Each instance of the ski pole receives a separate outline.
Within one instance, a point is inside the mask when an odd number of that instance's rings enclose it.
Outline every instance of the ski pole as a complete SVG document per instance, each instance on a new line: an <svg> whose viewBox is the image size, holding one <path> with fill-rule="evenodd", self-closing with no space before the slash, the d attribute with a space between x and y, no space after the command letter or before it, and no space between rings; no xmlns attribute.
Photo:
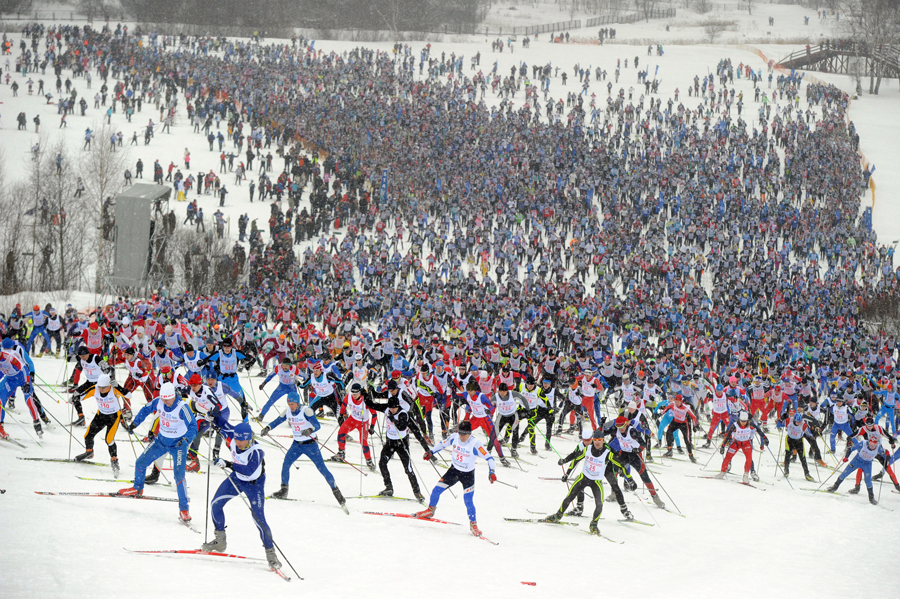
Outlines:
<svg viewBox="0 0 900 599"><path fill-rule="evenodd" d="M68 450L67 459L71 459L71 442L74 437L72 430L74 422L73 417L74 419L73 409L74 411L74 404L68 401L70 409L70 423L68 432L70 437L68 446Z"/></svg>
<svg viewBox="0 0 900 599"><path fill-rule="evenodd" d="M225 468L220 466L220 467L226 475L226 479L230 482L232 486L248 508L257 526L267 537L285 560L291 569L300 580L303 580L284 553L275 541L267 527L269 526L264 526L259 520L248 499L243 494L231 478L230 474Z"/></svg>
<svg viewBox="0 0 900 599"><path fill-rule="evenodd" d="M785 479L788 483L792 490L794 490L794 488L787 476L785 475L783 470L781 466L778 462L777 457L773 453L768 443L765 446L768 450L770 454L775 462L777 470L781 472Z"/></svg>
<svg viewBox="0 0 900 599"><path fill-rule="evenodd" d="M511 485L513 484L506 483L498 478L495 482L497 482L506 486L516 489L518 489L519 488L515 485Z"/></svg>
<svg viewBox="0 0 900 599"><path fill-rule="evenodd" d="M353 464L344 460L339 463L343 463L349 465L358 471L364 476L368 475ZM337 452L335 452L316 439L320 446L326 449L334 455Z"/></svg>
<svg viewBox="0 0 900 599"><path fill-rule="evenodd" d="M49 384L45 381L40 376L35 373L35 378L37 378L43 385L51 390L51 392L64 401L62 402L55 400L58 403L68 402L55 390L55 386Z"/></svg>
<svg viewBox="0 0 900 599"><path fill-rule="evenodd" d="M77 441L83 448L84 446L79 439L75 438L72 434L67 428L67 427L60 422L48 409L45 409L45 413L50 415L51 418L59 424L62 429L69 433L70 437L69 443L71 447L71 441L73 437ZM71 405L69 403L70 407L71 409Z"/></svg>
<svg viewBox="0 0 900 599"><path fill-rule="evenodd" d="M784 430L782 429L780 430L779 441L779 448L777 454L777 455L781 455L781 448L783 443L784 435ZM779 467L777 459L775 460L776 470L776 474Z"/></svg>
<svg viewBox="0 0 900 599"><path fill-rule="evenodd" d="M679 513L683 514L677 506L671 496L662 485L657 476L653 472L648 470L648 472L654 479L657 485L666 495L670 500L675 508L677 509Z"/></svg>
<svg viewBox="0 0 900 599"><path fill-rule="evenodd" d="M816 490L819 491L828 481L834 474L838 472L838 468L832 471L832 472L819 486Z"/></svg>
<svg viewBox="0 0 900 599"><path fill-rule="evenodd" d="M208 454L207 458L208 464L206 494L206 508L204 528L204 545L208 540L209 507L210 503L209 501L210 481L211 467L212 463L211 459L212 447L212 440L208 436Z"/></svg>

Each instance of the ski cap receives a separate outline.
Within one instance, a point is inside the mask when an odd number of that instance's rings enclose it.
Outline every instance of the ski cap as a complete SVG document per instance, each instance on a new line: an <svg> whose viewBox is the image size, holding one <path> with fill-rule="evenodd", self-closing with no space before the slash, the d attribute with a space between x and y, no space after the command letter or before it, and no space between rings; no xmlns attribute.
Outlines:
<svg viewBox="0 0 900 599"><path fill-rule="evenodd" d="M743 422L744 421L748 421L749 417L748 413L745 411L741 411L739 416L739 420Z"/></svg>
<svg viewBox="0 0 900 599"><path fill-rule="evenodd" d="M627 404L628 409L637 409L638 406L634 400L630 401L628 405Z"/></svg>
<svg viewBox="0 0 900 599"><path fill-rule="evenodd" d="M300 404L301 402L299 394L296 392L289 392L287 395L287 402L290 403Z"/></svg>
<svg viewBox="0 0 900 599"><path fill-rule="evenodd" d="M111 380L109 375L103 372L99 377L96 383L96 387L101 388L109 387L111 384Z"/></svg>
<svg viewBox="0 0 900 599"><path fill-rule="evenodd" d="M472 434L472 426L470 421L464 421L458 424L458 434Z"/></svg>
<svg viewBox="0 0 900 599"><path fill-rule="evenodd" d="M594 430L591 436L592 439L603 439L604 435L603 430L598 428L598 429Z"/></svg>
<svg viewBox="0 0 900 599"><path fill-rule="evenodd" d="M2 348L5 349L13 349L15 345L14 339L10 338L5 338L2 342Z"/></svg>
<svg viewBox="0 0 900 599"><path fill-rule="evenodd" d="M161 399L166 400L171 400L175 399L176 395L175 386L170 382L166 382L161 386L159 395Z"/></svg>
<svg viewBox="0 0 900 599"><path fill-rule="evenodd" d="M615 424L616 428L620 428L625 426L629 423L629 419L623 415L619 415L615 420Z"/></svg>
<svg viewBox="0 0 900 599"><path fill-rule="evenodd" d="M801 414L797 413L798 414L795 414L793 418L794 422L799 424L802 420L803 418Z"/></svg>
<svg viewBox="0 0 900 599"><path fill-rule="evenodd" d="M237 441L248 441L252 440L253 436L253 432L249 424L242 422L235 426L234 431L234 439Z"/></svg>
<svg viewBox="0 0 900 599"><path fill-rule="evenodd" d="M202 385L203 381L202 382L202 378L199 373L195 373L193 374L192 374L188 381L190 385Z"/></svg>

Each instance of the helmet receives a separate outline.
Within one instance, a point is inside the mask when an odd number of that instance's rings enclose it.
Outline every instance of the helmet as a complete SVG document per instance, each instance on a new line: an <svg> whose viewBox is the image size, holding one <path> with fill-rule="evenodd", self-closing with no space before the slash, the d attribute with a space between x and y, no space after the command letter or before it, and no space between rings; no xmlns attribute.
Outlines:
<svg viewBox="0 0 900 599"><path fill-rule="evenodd" d="M190 385L201 385L203 382L202 378L199 373L196 373L192 374L188 381Z"/></svg>
<svg viewBox="0 0 900 599"><path fill-rule="evenodd" d="M292 391L287 394L287 402L290 403L297 403L297 404L301 403L300 397L298 393L296 391Z"/></svg>
<svg viewBox="0 0 900 599"><path fill-rule="evenodd" d="M253 437L253 433L252 429L248 423L241 422L235 426L233 435L236 441L250 441Z"/></svg>
<svg viewBox="0 0 900 599"><path fill-rule="evenodd" d="M175 399L176 395L175 386L170 382L166 382L161 386L160 391L159 397L164 400Z"/></svg>
<svg viewBox="0 0 900 599"><path fill-rule="evenodd" d="M105 388L111 386L111 380L109 375L103 372L98 378L96 383L96 387L101 388Z"/></svg>
<svg viewBox="0 0 900 599"><path fill-rule="evenodd" d="M740 422L745 422L749 420L749 416L747 412L745 411L741 411L739 417Z"/></svg>
<svg viewBox="0 0 900 599"><path fill-rule="evenodd" d="M458 428L458 433L463 434L472 434L472 426L470 421L464 421L459 423Z"/></svg>

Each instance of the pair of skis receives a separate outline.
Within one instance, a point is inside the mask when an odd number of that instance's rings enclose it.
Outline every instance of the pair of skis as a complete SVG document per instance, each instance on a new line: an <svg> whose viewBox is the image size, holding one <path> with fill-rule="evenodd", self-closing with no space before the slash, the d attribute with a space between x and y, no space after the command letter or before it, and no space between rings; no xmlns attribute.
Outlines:
<svg viewBox="0 0 900 599"><path fill-rule="evenodd" d="M455 525L460 526L460 524L453 522L441 520L433 518L417 517L413 514L394 513L386 512L377 512L365 511L364 514L404 518L450 525ZM479 534L477 535L473 534L475 537L485 541L493 545L499 545L499 542L495 542Z"/></svg>
<svg viewBox="0 0 900 599"><path fill-rule="evenodd" d="M559 521L555 522L549 521L545 519L528 519L508 518L504 518L505 521L523 523L536 523L547 524L557 526L580 526L576 523ZM578 530L587 534L601 538L615 544L624 544L624 541L616 541L598 532L594 532L589 530L586 531L580 528Z"/></svg>
<svg viewBox="0 0 900 599"><path fill-rule="evenodd" d="M201 557L205 556L212 557L229 558L243 560L249 562L266 562L266 560L248 557L235 554L229 554L218 552L205 552L199 549L193 550L132 550L124 548L128 553L147 555L180 555L197 556ZM283 579L288 582L292 581L291 577L287 576L281 569L269 567L271 571L277 574ZM304 580L301 576L299 580Z"/></svg>

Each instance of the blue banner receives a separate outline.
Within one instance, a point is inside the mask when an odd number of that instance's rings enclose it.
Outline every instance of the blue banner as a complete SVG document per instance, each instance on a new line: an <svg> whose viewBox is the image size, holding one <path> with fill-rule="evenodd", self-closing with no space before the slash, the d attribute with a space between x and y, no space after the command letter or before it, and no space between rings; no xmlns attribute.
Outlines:
<svg viewBox="0 0 900 599"><path fill-rule="evenodd" d="M381 183L381 194L382 200L387 200L388 178L388 169L383 169Z"/></svg>

